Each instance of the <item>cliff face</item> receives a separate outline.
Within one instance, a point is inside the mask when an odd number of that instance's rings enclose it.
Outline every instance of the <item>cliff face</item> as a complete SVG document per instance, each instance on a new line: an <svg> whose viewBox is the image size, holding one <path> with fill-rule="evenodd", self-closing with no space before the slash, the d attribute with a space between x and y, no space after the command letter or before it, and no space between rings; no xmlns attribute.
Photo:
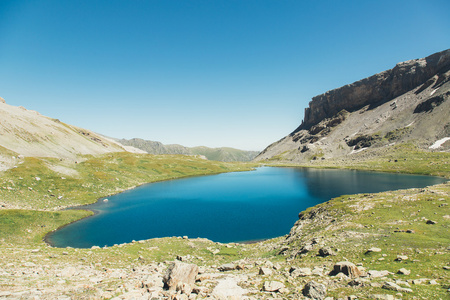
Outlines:
<svg viewBox="0 0 450 300"><path fill-rule="evenodd" d="M283 160L301 162L319 158L324 159L350 155L367 148L386 146L411 141L423 149L436 149L441 151L450 149L449 142L440 144L439 148L429 148L438 141L450 137L450 101L447 101L450 96L450 49L422 58L399 63L394 68L314 97L305 110L305 117L300 126L289 135L269 146L257 156L255 160Z"/></svg>
<svg viewBox="0 0 450 300"><path fill-rule="evenodd" d="M397 97L407 92L424 83L436 74L441 74L450 70L450 49L429 56L425 58L411 60L397 64L394 68L380 73L334 90L329 91L321 95L314 97L305 110L305 115L303 123L296 131L303 129L309 129L324 119L332 117L344 109L350 112L360 109L367 105L379 105Z"/></svg>

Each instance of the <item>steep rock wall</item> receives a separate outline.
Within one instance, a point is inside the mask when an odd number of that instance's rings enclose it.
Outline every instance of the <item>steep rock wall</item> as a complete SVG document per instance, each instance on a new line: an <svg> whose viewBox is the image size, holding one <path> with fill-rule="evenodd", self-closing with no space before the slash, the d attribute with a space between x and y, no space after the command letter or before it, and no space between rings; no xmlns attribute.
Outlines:
<svg viewBox="0 0 450 300"><path fill-rule="evenodd" d="M345 86L335 89L314 97L305 110L304 121L293 133L303 129L309 130L310 128L326 118L331 118L342 110L351 112L359 109L367 105L379 105L397 97L424 83L434 75L444 73L450 69L450 49L431 55L425 58L411 60L397 64L394 68L377 74Z"/></svg>

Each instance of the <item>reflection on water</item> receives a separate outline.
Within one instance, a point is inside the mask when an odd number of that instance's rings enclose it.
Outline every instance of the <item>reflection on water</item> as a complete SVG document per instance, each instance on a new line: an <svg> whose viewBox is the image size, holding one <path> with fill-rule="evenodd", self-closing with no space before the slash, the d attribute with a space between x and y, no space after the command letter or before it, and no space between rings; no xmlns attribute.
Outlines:
<svg viewBox="0 0 450 300"><path fill-rule="evenodd" d="M111 245L143 239L172 236L204 237L219 242L245 241L270 238L287 234L297 219L298 213L307 208L344 194L366 193L414 187L422 187L443 182L444 179L433 177L339 170L292 168L269 168L265 167L249 172L229 173L211 176L197 177L150 184L110 197L108 202L101 201L87 207L100 213L67 226L49 235L48 241L57 247L85 247Z"/></svg>

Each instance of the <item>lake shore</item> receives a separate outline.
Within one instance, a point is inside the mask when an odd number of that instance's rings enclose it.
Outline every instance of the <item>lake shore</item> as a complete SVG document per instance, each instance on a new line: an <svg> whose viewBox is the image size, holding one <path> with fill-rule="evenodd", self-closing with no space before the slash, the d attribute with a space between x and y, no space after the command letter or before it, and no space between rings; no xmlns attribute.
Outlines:
<svg viewBox="0 0 450 300"><path fill-rule="evenodd" d="M51 247L42 242L42 237L49 231L81 217L76 211L54 211L0 210L3 222L11 219L17 231L11 232L4 224L0 239L1 257L4 264L0 268L0 295L4 297L39 297L43 299L90 297L96 299L131 299L135 297L149 297L170 298L176 295L160 286L167 269L174 260L199 266L201 271L195 284L197 289L190 297L205 298L219 291L215 288L223 281L232 281L245 290L248 298L302 297L302 290L306 283L315 281L325 286L329 297L336 299L352 295L364 297L371 295L383 295L386 299L399 293L430 299L447 298L446 283L449 279L448 262L449 219L450 185L446 183L420 189L409 189L375 194L353 195L333 199L322 205L308 209L295 227L294 234L298 231L299 225L303 225L302 234L299 238L287 238L283 237L251 244L223 244L205 240L176 238L154 239L134 242L105 248L80 249ZM442 174L449 179L448 154L440 160L425 154L414 159L407 153L407 162L412 165L397 164L395 171L415 169L433 175ZM366 274L374 274L358 279L363 284L353 287L347 284L356 278L328 275L338 261L348 261L365 270ZM389 161L381 159L376 162L354 162L350 167L379 170ZM285 288L272 293L265 291L266 282L281 282ZM384 288L386 282L392 282L413 292L401 292ZM318 256L318 250L324 247L330 247L334 254L326 257ZM293 270L302 268L311 270L311 275L297 276ZM235 268L227 272L218 269L227 263ZM410 275L395 274L402 268L410 271ZM365 253L372 248L380 248L381 252ZM155 277L152 285L148 279L151 273ZM380 272L384 277L378 277L371 270ZM398 256L408 256L407 260L398 260ZM430 160L435 164L430 169Z"/></svg>

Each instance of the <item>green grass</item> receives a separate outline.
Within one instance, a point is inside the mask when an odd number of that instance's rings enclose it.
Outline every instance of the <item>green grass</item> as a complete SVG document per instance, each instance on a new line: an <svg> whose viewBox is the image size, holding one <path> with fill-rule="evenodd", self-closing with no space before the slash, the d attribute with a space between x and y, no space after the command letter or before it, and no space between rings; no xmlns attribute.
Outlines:
<svg viewBox="0 0 450 300"><path fill-rule="evenodd" d="M41 244L45 234L62 226L87 216L92 215L93 212L81 210L74 210L53 212L28 210L14 210L0 210L0 244L11 245L25 245L29 246Z"/></svg>
<svg viewBox="0 0 450 300"><path fill-rule="evenodd" d="M433 175L450 178L450 153L446 152L427 152L419 150L417 147L410 144L404 144L396 146L390 147L388 152L381 155L381 156L352 164L350 167L365 170L370 170L388 172L397 172L413 174Z"/></svg>
<svg viewBox="0 0 450 300"><path fill-rule="evenodd" d="M10 204L29 209L49 209L93 203L99 198L120 192L133 187L146 183L192 176L217 174L223 172L251 170L251 165L240 163L230 163L214 162L181 155L167 155L159 156L143 154L119 153L113 153L100 156L86 156L84 161L78 163L49 158L26 158L15 168L2 172L0 180L0 199ZM64 174L51 170L58 167L73 171L73 173Z"/></svg>
<svg viewBox="0 0 450 300"><path fill-rule="evenodd" d="M179 155L165 155L159 156L144 154L118 153L112 153L99 156L86 156L83 161L78 162L47 158L38 158L28 157L20 160L16 167L0 173L0 202L6 203L9 207L21 209L0 211L2 217L0 221L1 230L0 235L0 241L8 243L28 243L35 244L40 242L45 233L90 214L89 212L72 210L54 212L65 207L94 203L97 199L117 193L146 183L185 177L216 174L224 172L251 170L252 164L214 162L192 157ZM61 170L67 174L55 172L54 169Z"/></svg>
<svg viewBox="0 0 450 300"><path fill-rule="evenodd" d="M55 264L79 264L94 265L100 268L108 267L129 268L173 260L178 256L189 257L188 261L199 265L216 266L226 263L250 258L264 262L268 260L287 266L309 267L320 266L330 271L335 262L346 260L361 264L368 270L388 270L394 274L382 279L373 279L372 282L381 284L385 281L410 280L421 278L437 279L438 285L412 285L413 295L404 294L403 298L446 299L450 272L442 268L450 261L449 243L450 236L450 209L450 183L423 189L413 189L371 194L345 195L307 209L304 214L316 212L317 218L302 227L300 234L289 244L289 255L279 255L279 249L285 241L284 237L248 245L225 245L202 239L187 240L175 237L146 240L106 248L94 249L51 248L41 241L46 233L73 221L88 216L91 212L80 210L59 210L63 207L91 203L98 199L145 183L184 177L252 169L252 164L213 162L186 156L174 155L161 156L125 153L114 153L95 157L87 156L77 163L48 158L22 158L17 167L1 173L0 182L0 202L16 208L0 210L0 256L9 263L20 264L28 256L37 263L43 259ZM317 167L341 167L355 169L443 176L450 178L450 153L424 152L408 144L393 147L364 158L340 162L319 160L307 165ZM351 295L367 298L373 294L397 294L375 285L357 288L345 286L336 288L330 287L327 296L338 298ZM324 258L317 256L318 247L306 255L293 258L289 256L314 238L325 245L339 249L336 256ZM306 284L301 277L294 282L285 284L294 290ZM371 246L383 249L381 253L365 253ZM412 271L410 275L395 274L402 267ZM409 256L408 261L394 261L399 254ZM434 225L426 224L428 219L438 222ZM56 172L51 169L65 170L65 174ZM257 272L258 266L252 266L251 272ZM36 253L31 253L31 249L41 249ZM405 233L411 229L415 233Z"/></svg>
<svg viewBox="0 0 450 300"><path fill-rule="evenodd" d="M279 166L290 166L320 168L338 168L373 171L396 173L402 173L422 175L430 175L450 178L450 152L430 152L422 150L409 143L407 144L401 144L385 148L368 149L360 153L345 157L340 157L336 159L318 160L311 161L299 164L294 164L287 162L282 162L283 158L283 153L276 157L272 160L264 161L264 165Z"/></svg>
<svg viewBox="0 0 450 300"><path fill-rule="evenodd" d="M289 246L294 252L314 237L328 246L339 249L336 256L324 258L317 256L318 246L310 253L302 257L297 257L289 264L305 266L327 265L327 269L331 270L334 263L339 261L348 260L354 263L360 263L368 270L386 270L395 274L383 279L372 279L372 282L394 281L398 279L411 280L422 278L435 279L439 285L429 285L428 281L422 285L412 285L413 295L423 297L427 299L446 299L448 293L445 288L448 284L450 278L449 271L442 267L449 265L450 257L449 247L450 235L450 209L448 205L450 201L450 182L425 189L413 189L373 194L363 194L339 197L317 206L306 210L305 214L315 211L319 211L311 222L305 221L296 239L292 240ZM328 296L341 297L352 294L367 298L370 294L397 294L377 287L368 287L361 288L346 287L328 291ZM400 268L405 268L411 271L411 275L404 275L396 274ZM379 253L367 253L368 248L377 247L383 250ZM408 255L408 261L396 261L397 255ZM433 220L438 224L426 224L427 220ZM413 230L413 233L407 233L406 230ZM326 221L334 218L333 222Z"/></svg>

